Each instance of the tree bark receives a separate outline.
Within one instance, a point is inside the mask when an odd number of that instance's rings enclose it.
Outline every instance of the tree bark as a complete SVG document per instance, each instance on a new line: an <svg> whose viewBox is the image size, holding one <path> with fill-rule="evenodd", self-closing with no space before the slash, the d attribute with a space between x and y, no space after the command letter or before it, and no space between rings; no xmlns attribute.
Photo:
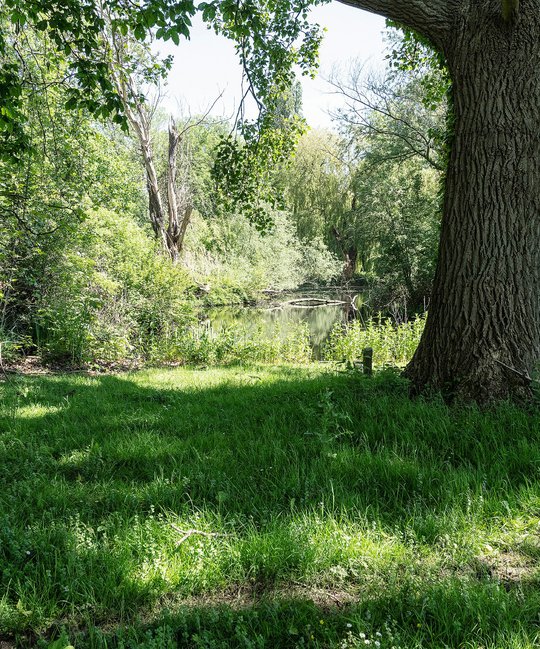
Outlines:
<svg viewBox="0 0 540 649"><path fill-rule="evenodd" d="M344 266L343 275L345 280L348 281L352 280L355 274L357 266L357 258L358 254L355 246L351 246L345 250L344 255Z"/></svg>
<svg viewBox="0 0 540 649"><path fill-rule="evenodd" d="M530 397L530 375L540 355L540 73L540 1L513 2L513 12L506 11L503 0L480 0L476 3L454 0L344 0L349 4L392 18L427 36L445 54L453 83L454 134L446 181L439 255L428 318L419 347L406 371L415 393L438 390L450 399L459 398L481 402Z"/></svg>
<svg viewBox="0 0 540 649"><path fill-rule="evenodd" d="M458 0L338 0L342 3L384 16L409 27L426 36L438 47L442 49L449 39L457 8Z"/></svg>
<svg viewBox="0 0 540 649"><path fill-rule="evenodd" d="M167 250L167 237L165 225L165 213L162 202L158 176L154 161L153 150L151 138L151 115L147 105L141 101L141 94L137 87L136 81L129 71L124 58L126 41L112 31L112 35L104 32L104 41L110 44L112 61L110 72L118 94L121 98L127 119L139 142L144 167L146 172L149 212L149 218L156 237Z"/></svg>
<svg viewBox="0 0 540 649"><path fill-rule="evenodd" d="M447 48L447 58L453 82L454 138L446 177L445 196L438 262L426 327L419 346L406 372L416 393L435 388L450 398L457 397L480 402L529 396L531 372L540 355L540 60L540 7L537 2L524 3L518 17L510 23L503 19L499 2L470 3L467 14L460 15L452 46Z"/></svg>
<svg viewBox="0 0 540 649"><path fill-rule="evenodd" d="M167 240L164 221L164 212L156 169L153 160L152 148L150 142L150 136L149 127L145 131L141 129L135 129L138 135L147 180L147 189L149 201L149 218L156 237L160 240L163 246L167 247ZM131 121L132 127L135 124Z"/></svg>

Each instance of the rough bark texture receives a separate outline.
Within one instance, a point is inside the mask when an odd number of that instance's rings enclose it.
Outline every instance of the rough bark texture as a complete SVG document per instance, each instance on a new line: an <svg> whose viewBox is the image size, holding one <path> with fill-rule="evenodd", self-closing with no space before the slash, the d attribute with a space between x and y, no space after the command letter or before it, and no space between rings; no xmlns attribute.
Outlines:
<svg viewBox="0 0 540 649"><path fill-rule="evenodd" d="M150 129L148 123L145 128L136 128L132 118L130 122L137 133L141 148L142 157L146 173L148 197L149 199L149 213L150 221L156 237L161 240L162 244L166 247L167 243L164 224L164 212L159 185L158 178L153 159L153 154L150 139Z"/></svg>
<svg viewBox="0 0 540 649"><path fill-rule="evenodd" d="M454 40L446 55L453 79L454 117L454 139L446 180L444 210L438 262L426 332L407 372L418 392L428 385L480 401L527 395L530 382L528 378L539 355L540 319L540 9L536 2L522 3L522 11L513 23L504 22L498 3L472 3L456 24Z"/></svg>
<svg viewBox="0 0 540 649"><path fill-rule="evenodd" d="M417 393L436 388L448 396L485 402L508 398L527 398L530 390L530 374L540 353L540 0L522 0L516 13L509 17L503 14L502 0L454 1L443 2L442 20L437 20L433 32L426 14L428 4L417 0L351 0L351 4L395 18L431 37L446 55L453 83L454 136L447 174L439 257L425 332L415 356L405 371ZM429 2L431 8L441 3Z"/></svg>

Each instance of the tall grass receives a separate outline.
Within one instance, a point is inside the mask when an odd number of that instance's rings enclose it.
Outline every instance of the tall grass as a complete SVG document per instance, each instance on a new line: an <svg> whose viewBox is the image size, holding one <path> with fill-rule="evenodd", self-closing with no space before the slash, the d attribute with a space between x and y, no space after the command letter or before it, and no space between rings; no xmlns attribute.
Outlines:
<svg viewBox="0 0 540 649"><path fill-rule="evenodd" d="M269 332L260 327L254 328L239 324L217 329L208 324L199 324L177 332L167 337L156 337L154 344L150 349L148 359L156 362L177 361L192 365L223 365L243 363L266 363L270 364L285 363L309 363L312 358L308 326L301 324L285 330L277 326Z"/></svg>
<svg viewBox="0 0 540 649"><path fill-rule="evenodd" d="M149 358L155 361L178 361L188 364L224 365L234 363L266 363L270 364L289 363L306 364L313 359L308 325L302 324L291 327L290 322L282 326L278 324L269 332L262 327L251 327L238 322L218 329L206 324L199 324L184 330L179 330L168 336L156 337L154 346L150 349ZM334 326L328 339L323 346L322 358L327 361L353 361L361 358L364 347L373 348L375 366L403 366L410 360L417 346L425 324L425 317L421 316L403 324L395 324L389 319L379 317L364 321L356 320L346 325L339 323Z"/></svg>
<svg viewBox="0 0 540 649"><path fill-rule="evenodd" d="M411 359L418 344L425 325L425 316L420 316L405 323L395 324L391 319L380 316L366 321L356 320L349 323L344 327L340 324L335 325L324 348L323 355L328 360L345 361L353 361L362 357L362 350L370 346L373 350L374 365L381 367L386 365L397 366L403 366Z"/></svg>

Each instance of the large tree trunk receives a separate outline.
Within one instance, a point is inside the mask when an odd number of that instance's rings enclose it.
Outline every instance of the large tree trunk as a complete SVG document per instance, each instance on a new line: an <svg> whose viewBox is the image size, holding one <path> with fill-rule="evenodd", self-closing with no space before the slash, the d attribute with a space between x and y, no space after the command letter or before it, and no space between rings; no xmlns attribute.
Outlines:
<svg viewBox="0 0 540 649"><path fill-rule="evenodd" d="M540 60L540 0L342 0L342 2L386 16L424 34L445 54L453 81L454 111L454 140L447 174L439 257L426 329L416 353L406 371L416 393L439 389L448 396L485 402L507 398L527 398L530 393L530 374L540 355Z"/></svg>
<svg viewBox="0 0 540 649"><path fill-rule="evenodd" d="M447 396L486 402L498 399L527 397L530 389L529 377L540 351L540 7L535 0L523 0L518 18L506 21L502 18L500 1L470 2L457 19L452 43L445 48L453 82L454 136L446 179L444 210L438 262L426 328L418 349L406 371L416 393L432 389L441 390Z"/></svg>

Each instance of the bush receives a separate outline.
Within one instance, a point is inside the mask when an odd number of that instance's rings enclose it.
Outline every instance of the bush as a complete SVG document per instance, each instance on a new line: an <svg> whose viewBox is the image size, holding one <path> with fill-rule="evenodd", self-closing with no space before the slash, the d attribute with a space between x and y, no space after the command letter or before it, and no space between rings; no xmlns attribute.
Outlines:
<svg viewBox="0 0 540 649"><path fill-rule="evenodd" d="M272 215L273 226L263 234L242 215L225 215L217 219L206 220L195 214L186 238L187 254L185 260L191 271L207 285L208 293L202 298L206 304L216 305L244 303L255 298L262 289L285 290L294 289L306 281L327 282L339 275L342 265L320 239L303 242L298 238L290 216L287 212L275 211Z"/></svg>
<svg viewBox="0 0 540 649"><path fill-rule="evenodd" d="M382 366L386 365L403 366L411 359L418 344L425 325L425 316L420 316L415 319L398 325L394 324L390 319L371 319L365 323L359 320L351 321L344 330L342 324L335 325L327 342L324 347L323 355L326 360L345 361L351 362L362 357L362 350L370 346L373 350L373 361L375 365Z"/></svg>
<svg viewBox="0 0 540 649"><path fill-rule="evenodd" d="M16 333L16 331L4 329L0 326L0 367L5 363L9 363L15 361L23 349L28 346L29 342L28 337Z"/></svg>
<svg viewBox="0 0 540 649"><path fill-rule="evenodd" d="M56 271L54 280L40 296L37 310L36 325L38 349L43 356L50 359L80 363L91 361L112 361L150 355L157 338L166 338L193 321L192 311L188 299L192 284L185 270L174 265L157 251L154 240L129 217L104 210L99 210L88 216Z"/></svg>

